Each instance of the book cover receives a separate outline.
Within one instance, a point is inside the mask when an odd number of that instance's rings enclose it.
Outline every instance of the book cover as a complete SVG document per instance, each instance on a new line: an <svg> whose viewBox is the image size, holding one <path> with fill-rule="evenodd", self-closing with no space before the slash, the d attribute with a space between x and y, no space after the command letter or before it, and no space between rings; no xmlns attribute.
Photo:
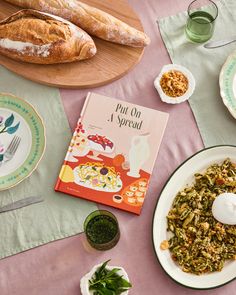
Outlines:
<svg viewBox="0 0 236 295"><path fill-rule="evenodd" d="M168 114L152 109L133 104L120 100L93 93L89 93L86 99L57 181L55 190L102 204L108 205L134 213L140 214L146 195L149 181L161 142L168 118Z"/></svg>

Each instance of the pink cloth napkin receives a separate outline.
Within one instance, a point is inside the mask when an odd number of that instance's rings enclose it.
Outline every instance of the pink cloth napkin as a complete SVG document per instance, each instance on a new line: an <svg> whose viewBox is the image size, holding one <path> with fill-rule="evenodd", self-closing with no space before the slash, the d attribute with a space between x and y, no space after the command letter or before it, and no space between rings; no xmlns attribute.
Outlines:
<svg viewBox="0 0 236 295"><path fill-rule="evenodd" d="M89 252L85 247L84 234L51 243L0 261L0 295L80 295L79 279L96 264L111 258L111 263L125 268L133 284L130 295L180 295L199 294L200 292L185 288L177 284L166 275L157 261L152 244L152 217L161 188L175 168L185 159L203 147L202 142L191 111L187 102L179 105L169 105L162 103L153 86L153 80L158 74L162 66L170 62L156 25L156 19L165 16L173 14L185 9L190 1L184 0L152 0L144 1L130 0L129 3L140 16L146 33L151 37L152 43L146 50L141 62L129 73L121 79L106 86L92 90L102 94L115 97L162 111L168 112L170 116L168 124L151 180L150 187L142 213L139 217L128 213L102 206L99 208L105 208L112 211L118 218L121 229L121 238L117 246L110 251L102 252ZM71 127L74 128L88 90L62 90L61 92ZM204 292L204 294L225 295L235 294L236 283L233 282L221 288Z"/></svg>

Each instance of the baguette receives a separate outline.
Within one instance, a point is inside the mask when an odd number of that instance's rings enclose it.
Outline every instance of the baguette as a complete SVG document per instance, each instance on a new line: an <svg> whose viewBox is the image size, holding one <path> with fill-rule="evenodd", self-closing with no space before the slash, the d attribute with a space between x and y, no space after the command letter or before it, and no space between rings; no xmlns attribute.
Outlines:
<svg viewBox="0 0 236 295"><path fill-rule="evenodd" d="M91 37L85 32L71 23L59 17L28 9L17 12L6 19L0 22L0 53L14 59L26 62L41 64L50 64L71 62L91 58L96 52L96 47Z"/></svg>
<svg viewBox="0 0 236 295"><path fill-rule="evenodd" d="M67 19L84 30L91 35L95 36L108 41L134 47L144 47L150 43L150 39L145 33L141 32L121 21L109 14L103 11L98 9L76 0L4 0L10 3L26 8L30 8L50 13Z"/></svg>

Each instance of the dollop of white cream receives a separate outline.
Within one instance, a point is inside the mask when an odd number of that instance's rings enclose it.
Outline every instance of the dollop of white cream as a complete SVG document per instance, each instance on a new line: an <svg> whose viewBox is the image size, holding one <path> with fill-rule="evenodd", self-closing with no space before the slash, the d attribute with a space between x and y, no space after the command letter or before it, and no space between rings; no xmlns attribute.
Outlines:
<svg viewBox="0 0 236 295"><path fill-rule="evenodd" d="M230 225L236 225L236 194L232 193L223 193L218 196L214 201L212 207L212 213L215 219L222 223Z"/></svg>

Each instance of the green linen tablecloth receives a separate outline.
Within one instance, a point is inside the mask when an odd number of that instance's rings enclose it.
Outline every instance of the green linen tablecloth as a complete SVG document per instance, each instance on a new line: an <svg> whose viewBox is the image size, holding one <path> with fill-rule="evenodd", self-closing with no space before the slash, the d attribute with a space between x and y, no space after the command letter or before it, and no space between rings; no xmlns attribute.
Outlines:
<svg viewBox="0 0 236 295"><path fill-rule="evenodd" d="M236 43L219 48L213 49L205 49L202 44L195 44L187 40L184 30L187 19L187 11L176 15L168 17L158 20L160 30L162 37L173 63L180 64L187 67L193 74L196 80L196 88L194 94L189 100L190 105L194 114L201 135L205 146L211 146L221 144L232 144L236 145L236 138L235 134L236 128L236 121L231 115L223 103L220 95L219 82L219 75L221 68L229 54L236 49ZM219 15L216 21L215 33L212 40L221 40L230 37L235 36L236 8L236 0L222 0L216 2L219 9Z"/></svg>
<svg viewBox="0 0 236 295"><path fill-rule="evenodd" d="M71 138L71 132L62 104L58 89L43 86L24 79L10 72L2 67L0 67L0 92L11 93L28 101L35 107L43 119L46 129L46 138L47 144L44 156L38 167L31 176L13 188L0 192L0 207L28 196L41 194L45 200L44 202L32 205L13 211L0 214L0 259L17 253L52 241L77 234L83 231L83 221L88 214L96 209L96 204L59 193L54 193L54 186L69 143Z"/></svg>

